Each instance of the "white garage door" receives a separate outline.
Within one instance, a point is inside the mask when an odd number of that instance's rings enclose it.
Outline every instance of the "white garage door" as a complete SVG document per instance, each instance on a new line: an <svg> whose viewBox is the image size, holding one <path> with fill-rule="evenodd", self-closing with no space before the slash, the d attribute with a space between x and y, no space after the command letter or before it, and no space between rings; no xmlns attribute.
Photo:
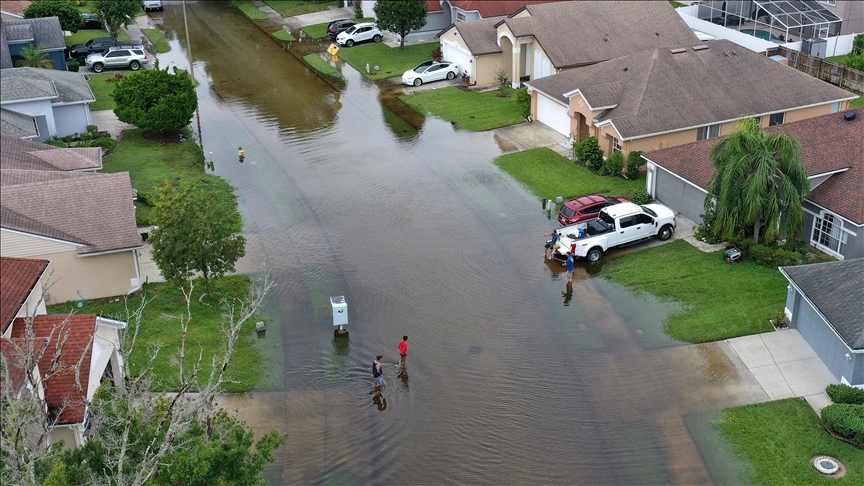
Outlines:
<svg viewBox="0 0 864 486"><path fill-rule="evenodd" d="M562 134L562 135L570 137L570 118L567 112L567 108L559 103L538 92L537 95L537 120Z"/></svg>
<svg viewBox="0 0 864 486"><path fill-rule="evenodd" d="M473 77L470 60L471 60L471 56L469 52L456 45L446 42L442 42L442 54L444 60L456 63L459 67L459 73L467 73Z"/></svg>

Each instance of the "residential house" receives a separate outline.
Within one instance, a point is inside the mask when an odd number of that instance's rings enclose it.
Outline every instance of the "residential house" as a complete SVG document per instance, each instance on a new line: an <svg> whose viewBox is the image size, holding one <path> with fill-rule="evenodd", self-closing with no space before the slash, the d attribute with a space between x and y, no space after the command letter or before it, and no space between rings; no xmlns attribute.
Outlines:
<svg viewBox="0 0 864 486"><path fill-rule="evenodd" d="M803 203L806 219L802 240L826 253L840 259L856 259L864 257L864 107L841 113L833 113L786 124L772 128L797 137L802 143L801 162L809 174L811 192ZM708 155L718 139L708 139L644 154L647 161L646 189L657 199L691 220L700 222L708 185L715 171Z"/></svg>
<svg viewBox="0 0 864 486"><path fill-rule="evenodd" d="M843 261L784 267L780 267L780 271L789 281L785 312L790 327L797 329L840 382L864 389L864 259L858 258Z"/></svg>
<svg viewBox="0 0 864 486"><path fill-rule="evenodd" d="M0 70L0 108L31 116L35 119L38 134L33 138L39 142L52 137L63 137L77 133L86 133L88 125L92 124L90 105L96 99L82 73L25 67ZM22 119L19 123L29 127L29 122Z"/></svg>
<svg viewBox="0 0 864 486"><path fill-rule="evenodd" d="M15 20L24 19L23 14L32 2L28 0L3 0L0 4L0 20Z"/></svg>
<svg viewBox="0 0 864 486"><path fill-rule="evenodd" d="M857 96L726 40L717 40L703 44L672 48L657 48L529 82L533 117L565 136L578 140L596 135L606 156L614 152L651 151L724 135L733 132L741 118L759 117L763 126L772 126L848 109L848 103Z"/></svg>
<svg viewBox="0 0 864 486"><path fill-rule="evenodd" d="M47 314L44 300L42 296L47 284L46 277L49 261L43 260L12 258L0 257L0 287L2 291L0 295L0 336L10 338L12 323L15 318Z"/></svg>
<svg viewBox="0 0 864 486"><path fill-rule="evenodd" d="M102 174L92 172L101 166L101 148L60 149L2 134L0 142L0 256L50 260L54 269L52 286L46 299L53 303L126 294L141 289L141 280L137 251L143 245L135 223L134 193L128 173Z"/></svg>
<svg viewBox="0 0 864 486"><path fill-rule="evenodd" d="M438 34L444 59L458 64L462 72L469 75L473 83L481 85L492 84L498 69L506 70L514 88L528 79L537 80L544 77L653 48L694 44L698 39L668 2L617 1L612 2L574 1L529 5L498 21L456 22Z"/></svg>
<svg viewBox="0 0 864 486"><path fill-rule="evenodd" d="M14 67L16 61L21 59L20 53L26 46L37 46L44 52L46 58L54 61L54 70L67 71L65 51L66 47L63 33L58 17L38 18L14 20L0 20L0 69L4 69Z"/></svg>
<svg viewBox="0 0 864 486"><path fill-rule="evenodd" d="M0 133L22 138L35 139L39 137L38 125L35 117L4 108L0 107Z"/></svg>
<svg viewBox="0 0 864 486"><path fill-rule="evenodd" d="M841 35L864 33L864 3L859 0L818 0L821 7L830 11L842 20L842 26L838 35Z"/></svg>

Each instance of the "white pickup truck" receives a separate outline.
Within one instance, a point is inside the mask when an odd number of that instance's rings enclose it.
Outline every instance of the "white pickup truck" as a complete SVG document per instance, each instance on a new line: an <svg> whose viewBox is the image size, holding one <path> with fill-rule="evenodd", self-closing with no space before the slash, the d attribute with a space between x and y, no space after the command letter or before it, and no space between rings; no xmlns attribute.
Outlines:
<svg viewBox="0 0 864 486"><path fill-rule="evenodd" d="M638 205L633 203L622 203L603 208L597 218L558 229L560 236L553 253L554 258L562 260L567 259L567 253L573 251L576 258L586 258L591 262L598 262L604 252L613 247L622 246L652 237L665 241L671 237L676 227L675 213L667 207L657 204Z"/></svg>

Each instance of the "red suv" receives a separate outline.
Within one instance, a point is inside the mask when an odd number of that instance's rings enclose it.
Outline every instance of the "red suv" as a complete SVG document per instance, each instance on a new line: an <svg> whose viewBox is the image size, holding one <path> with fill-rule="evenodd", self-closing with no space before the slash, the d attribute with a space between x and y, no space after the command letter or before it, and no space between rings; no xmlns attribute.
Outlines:
<svg viewBox="0 0 864 486"><path fill-rule="evenodd" d="M579 197L565 202L560 211L558 216L558 220L561 225L566 226L597 217L600 210L608 206L625 202L632 202L630 199L619 196L605 196L598 194L592 194Z"/></svg>

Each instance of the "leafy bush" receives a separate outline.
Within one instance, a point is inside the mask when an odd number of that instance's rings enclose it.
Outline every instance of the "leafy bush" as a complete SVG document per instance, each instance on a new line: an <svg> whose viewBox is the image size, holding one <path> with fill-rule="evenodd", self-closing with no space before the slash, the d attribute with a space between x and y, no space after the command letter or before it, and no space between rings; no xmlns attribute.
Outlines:
<svg viewBox="0 0 864 486"><path fill-rule="evenodd" d="M521 88L516 91L516 101L518 106L520 110L520 114L524 117L527 117L531 112L531 96L526 88Z"/></svg>
<svg viewBox="0 0 864 486"><path fill-rule="evenodd" d="M359 1L355 1L354 4L354 14L356 19L363 19L362 2Z"/></svg>
<svg viewBox="0 0 864 486"><path fill-rule="evenodd" d="M621 175L623 169L624 161L623 155L619 152L615 152L604 161L599 171L599 175L610 176L617 176Z"/></svg>
<svg viewBox="0 0 864 486"><path fill-rule="evenodd" d="M718 236L714 230L714 222L716 218L716 213L713 209L709 209L704 212L706 213L700 215L703 221L702 224L696 226L694 232L694 236L698 239L707 243L712 244L718 243L723 240Z"/></svg>
<svg viewBox="0 0 864 486"><path fill-rule="evenodd" d="M821 414L822 425L828 430L849 440L859 447L864 447L864 406L851 404L832 404L822 409Z"/></svg>
<svg viewBox="0 0 864 486"><path fill-rule="evenodd" d="M116 143L112 138L108 137L95 137L89 133L88 134L82 134L82 136L87 135L91 140L82 141L77 144L76 147L101 147L107 150L115 149Z"/></svg>
<svg viewBox="0 0 864 486"><path fill-rule="evenodd" d="M637 188L635 189L631 189L626 192L625 196L636 204L640 205L650 203L653 199L649 192L644 188Z"/></svg>
<svg viewBox="0 0 864 486"><path fill-rule="evenodd" d="M852 49L851 54L854 55L864 55L864 34L857 34L853 39Z"/></svg>
<svg viewBox="0 0 864 486"><path fill-rule="evenodd" d="M48 139L43 142L45 144L61 148L67 148L67 144L55 136Z"/></svg>
<svg viewBox="0 0 864 486"><path fill-rule="evenodd" d="M68 61L67 64L67 70L71 72L78 72L80 68L80 63L77 61Z"/></svg>
<svg viewBox="0 0 864 486"><path fill-rule="evenodd" d="M637 179L640 175L640 171L641 167L645 164L645 160L642 156L642 151L631 151L628 155L627 159L626 168L626 174L627 179L633 180Z"/></svg>
<svg viewBox="0 0 864 486"><path fill-rule="evenodd" d="M793 241L782 245L774 243L764 244L757 244L750 238L733 238L729 240L730 244L741 250L744 258L763 266L773 267L797 265L805 263L809 263L833 261L834 259L828 255L813 249L801 242Z"/></svg>
<svg viewBox="0 0 864 486"><path fill-rule="evenodd" d="M141 203L151 207L155 207L157 201L157 197L154 193L147 191L138 191L137 196L137 201Z"/></svg>
<svg viewBox="0 0 864 486"><path fill-rule="evenodd" d="M95 134L98 132L98 126L94 125L87 125L86 128L86 130L88 133Z"/></svg>
<svg viewBox="0 0 864 486"><path fill-rule="evenodd" d="M590 170L596 172L602 167L604 161L602 149L600 148L598 140L596 136L584 138L577 146L576 151L579 160L583 161L586 167Z"/></svg>
<svg viewBox="0 0 864 486"><path fill-rule="evenodd" d="M833 402L839 404L845 404L864 405L864 390L844 384L829 384L826 388L826 392Z"/></svg>

